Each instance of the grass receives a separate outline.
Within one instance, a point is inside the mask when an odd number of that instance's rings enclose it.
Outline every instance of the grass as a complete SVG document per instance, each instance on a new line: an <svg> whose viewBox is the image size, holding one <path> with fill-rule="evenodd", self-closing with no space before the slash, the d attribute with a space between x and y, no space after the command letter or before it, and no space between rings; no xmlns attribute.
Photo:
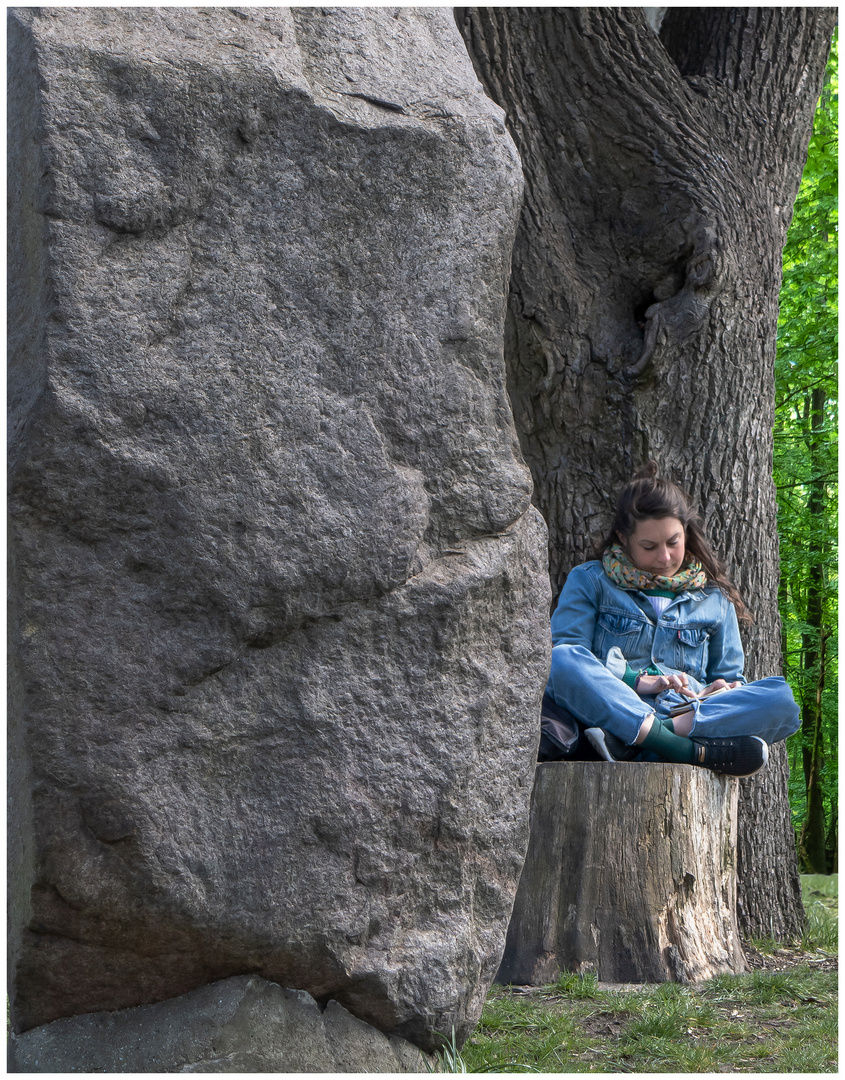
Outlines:
<svg viewBox="0 0 845 1080"><path fill-rule="evenodd" d="M807 875L802 877L802 894L806 916L806 923L802 943L803 947L828 949L836 952L838 945L838 876Z"/></svg>
<svg viewBox="0 0 845 1080"><path fill-rule="evenodd" d="M490 994L479 1026L460 1054L465 1071L629 1072L837 1072L837 973L800 965L789 972L758 972L737 976L723 976L692 988L671 982L629 991L604 991L584 980L578 985L554 985L524 995L505 987L494 987Z"/></svg>
<svg viewBox="0 0 845 1080"><path fill-rule="evenodd" d="M692 987L668 982L621 990L602 989L594 975L562 974L556 983L540 988L492 987L478 1027L459 1053L453 1045L452 1061L441 1060L442 1071L493 1072L837 1072L837 976L829 961L836 951L837 878L802 878L807 923L799 954L775 942L754 942L759 951L770 953L774 963L785 953L791 961L785 970L755 970L743 975L723 975Z"/></svg>

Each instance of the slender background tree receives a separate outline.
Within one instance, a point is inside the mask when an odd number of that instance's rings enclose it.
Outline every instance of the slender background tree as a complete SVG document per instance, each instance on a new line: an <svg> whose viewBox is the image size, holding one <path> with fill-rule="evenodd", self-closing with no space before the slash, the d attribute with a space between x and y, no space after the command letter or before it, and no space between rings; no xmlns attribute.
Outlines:
<svg viewBox="0 0 845 1080"><path fill-rule="evenodd" d="M751 679L780 670L781 632L777 603L779 575L772 459L775 345L781 254L803 167L836 15L835 8L668 8L661 21L661 8L457 8L456 16L481 81L504 110L522 159L526 185L523 213L514 249L506 343L510 391L522 448L535 480L535 499L550 529L550 569L555 597L571 567L589 557L591 543L609 526L614 494L639 462L651 456L690 491L757 620L744 639ZM788 937L800 932L803 916L787 794L787 754L782 744L759 777L743 782L740 813L738 914L745 934Z"/></svg>
<svg viewBox="0 0 845 1080"><path fill-rule="evenodd" d="M784 669L802 709L802 728L789 742L791 768L790 793L801 868L812 873L830 873L837 869L837 549L837 285L838 49L834 39L807 160L784 252L776 369L776 420L774 436L774 461L781 554L780 608L783 625Z"/></svg>

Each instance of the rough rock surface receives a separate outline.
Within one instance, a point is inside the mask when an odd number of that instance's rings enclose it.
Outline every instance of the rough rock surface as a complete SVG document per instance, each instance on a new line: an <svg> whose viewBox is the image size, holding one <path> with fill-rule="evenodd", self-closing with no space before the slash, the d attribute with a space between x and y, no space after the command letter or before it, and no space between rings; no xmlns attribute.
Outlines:
<svg viewBox="0 0 845 1080"><path fill-rule="evenodd" d="M17 1032L67 1016L161 1001L229 976L252 973L342 1004L362 1020L430 1047L437 1031L463 1036L473 1026L499 961L527 840L539 703L549 657L544 525L529 505L531 481L520 459L505 387L501 344L509 259L521 189L521 169L498 108L483 95L447 9L27 8L10 14L10 481L12 564L10 796L12 1023Z"/></svg>
<svg viewBox="0 0 845 1080"><path fill-rule="evenodd" d="M320 1073L427 1072L427 1061L417 1049L402 1039L387 1036L358 1020L333 1000L323 1011L308 993L286 989L252 975L224 980L158 1004L64 1019L33 1029L12 1040L9 1061L11 1072L88 1072L101 1073L148 1072L214 1073L223 1072L316 1072Z"/></svg>

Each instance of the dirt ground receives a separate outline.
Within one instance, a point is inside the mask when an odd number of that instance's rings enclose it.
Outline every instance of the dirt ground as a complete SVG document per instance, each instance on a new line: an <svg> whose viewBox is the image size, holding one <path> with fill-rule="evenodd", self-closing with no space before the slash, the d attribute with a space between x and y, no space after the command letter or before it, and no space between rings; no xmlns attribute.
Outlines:
<svg viewBox="0 0 845 1080"><path fill-rule="evenodd" d="M771 972L786 971L801 965L810 965L821 971L838 971L838 957L819 950L811 951L804 951L799 947L781 946L770 954L760 953L752 946L744 941L743 949L750 969Z"/></svg>
<svg viewBox="0 0 845 1080"><path fill-rule="evenodd" d="M743 942L743 950L750 971L758 970L769 972L787 971L806 964L820 971L838 971L838 957L818 950L805 951L799 946L794 947L782 946L769 953L762 953L747 942ZM606 991L639 991L647 988L648 984L598 982L598 989Z"/></svg>

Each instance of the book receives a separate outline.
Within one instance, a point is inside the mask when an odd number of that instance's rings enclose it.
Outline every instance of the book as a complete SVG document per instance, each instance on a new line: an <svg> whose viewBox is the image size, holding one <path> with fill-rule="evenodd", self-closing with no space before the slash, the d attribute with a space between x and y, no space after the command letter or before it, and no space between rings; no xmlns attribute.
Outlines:
<svg viewBox="0 0 845 1080"><path fill-rule="evenodd" d="M702 693L688 699L688 701L681 703L670 708L669 713L670 717L674 717L682 714L690 710L692 701L697 700L701 701L706 700L732 689L729 685L708 693Z"/></svg>

